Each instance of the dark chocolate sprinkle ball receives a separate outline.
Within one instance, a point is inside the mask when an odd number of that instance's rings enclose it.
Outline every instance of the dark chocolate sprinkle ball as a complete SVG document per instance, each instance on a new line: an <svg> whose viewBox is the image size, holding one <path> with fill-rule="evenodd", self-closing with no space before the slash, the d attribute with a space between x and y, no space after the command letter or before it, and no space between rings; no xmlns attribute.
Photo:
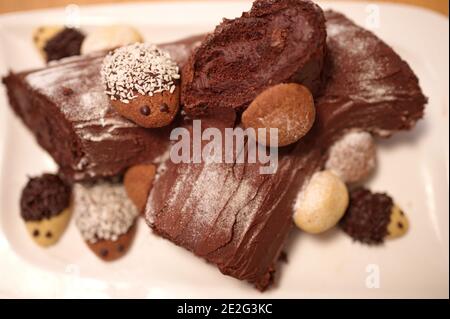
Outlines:
<svg viewBox="0 0 450 319"><path fill-rule="evenodd" d="M350 192L350 201L349 206L344 216L340 222L340 227L350 236L357 241L371 245L374 245L383 243L384 239L388 234L387 228L390 221L390 217L393 204L392 198L386 194L378 193L374 193L364 188L358 188Z"/></svg>
<svg viewBox="0 0 450 319"><path fill-rule="evenodd" d="M29 179L29 180L22 192L20 203L21 209L21 215L24 220L29 221L37 221L46 218L48 219L59 214L70 205L71 188L56 175L50 174L43 174L42 176Z"/></svg>
<svg viewBox="0 0 450 319"><path fill-rule="evenodd" d="M65 28L59 32L47 42L44 48L45 54L46 52L47 62L60 59L71 56L79 55L80 51L81 45L85 37L81 32L75 29L71 28Z"/></svg>
<svg viewBox="0 0 450 319"><path fill-rule="evenodd" d="M160 112L164 113L168 113L169 112L169 108L167 104L166 103L162 103L160 106Z"/></svg>
<svg viewBox="0 0 450 319"><path fill-rule="evenodd" d="M140 110L141 114L145 116L149 116L151 113L151 108L150 110L149 106L145 105L141 107Z"/></svg>

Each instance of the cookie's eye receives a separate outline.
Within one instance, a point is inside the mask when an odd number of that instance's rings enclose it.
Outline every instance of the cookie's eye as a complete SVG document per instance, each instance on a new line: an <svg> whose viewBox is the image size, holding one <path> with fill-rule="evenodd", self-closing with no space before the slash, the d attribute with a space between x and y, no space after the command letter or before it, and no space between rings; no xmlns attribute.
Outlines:
<svg viewBox="0 0 450 319"><path fill-rule="evenodd" d="M45 238L52 238L52 233L49 231L47 231L45 236L47 237Z"/></svg>
<svg viewBox="0 0 450 319"><path fill-rule="evenodd" d="M40 234L39 230L37 229L36 228L33 232L33 237L38 237Z"/></svg>
<svg viewBox="0 0 450 319"><path fill-rule="evenodd" d="M169 108L167 104L168 103L162 103L160 106L160 112L167 113L169 112Z"/></svg>
<svg viewBox="0 0 450 319"><path fill-rule="evenodd" d="M147 116L151 114L151 108L150 110L149 106L145 105L141 107L140 110L141 114L145 116Z"/></svg>
<svg viewBox="0 0 450 319"><path fill-rule="evenodd" d="M120 244L121 245L118 245L117 250L118 252L122 252L126 249L125 248L124 246Z"/></svg>
<svg viewBox="0 0 450 319"><path fill-rule="evenodd" d="M107 257L109 253L107 249L103 248L105 249L101 249L99 252L100 256L105 257Z"/></svg>

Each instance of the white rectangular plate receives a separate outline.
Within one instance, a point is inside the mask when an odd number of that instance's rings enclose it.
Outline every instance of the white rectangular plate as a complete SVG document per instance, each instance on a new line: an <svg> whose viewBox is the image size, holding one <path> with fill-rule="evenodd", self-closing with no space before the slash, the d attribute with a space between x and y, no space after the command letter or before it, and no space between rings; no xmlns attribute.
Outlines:
<svg viewBox="0 0 450 319"><path fill-rule="evenodd" d="M290 298L319 297L435 297L448 298L449 270L449 214L448 136L449 132L448 69L448 19L431 12L416 8L396 5L370 5L363 3L325 3L321 6L341 11L361 25L369 27L396 50L411 66L418 76L422 87L429 100L425 117L412 132L401 133L386 141L380 141L378 171L368 185L375 191L388 191L407 213L411 221L411 230L405 238L389 242L379 247L369 247L355 243L340 231L333 231L322 236L311 236L294 231L287 248L289 262L279 268L280 277L276 286L262 294L245 283L220 274L216 268L169 242L153 235L142 221L139 227L136 240L127 257L113 263L103 263L89 251L72 222L62 240L52 248L40 249L29 239L19 213L19 197L28 175L36 175L46 171L53 171L56 166L48 155L39 148L32 136L12 113L2 86L0 93L0 295L6 297L182 297L286 297ZM79 12L80 22L85 30L97 25L124 23L136 26L148 41L157 43L211 30L224 16L231 18L250 8L250 2L205 2L164 3L82 7ZM41 24L63 24L68 11L71 21L76 21L76 7L68 10L49 10L0 16L0 74L4 75L8 69L21 70L39 66L43 63L33 47L31 38L32 30ZM368 288L374 275L379 274L379 288Z"/></svg>

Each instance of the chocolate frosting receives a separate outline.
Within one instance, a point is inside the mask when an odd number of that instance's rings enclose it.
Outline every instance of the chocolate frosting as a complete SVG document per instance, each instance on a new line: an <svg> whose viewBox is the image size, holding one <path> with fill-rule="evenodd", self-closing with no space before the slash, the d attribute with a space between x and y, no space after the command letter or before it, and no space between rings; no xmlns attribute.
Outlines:
<svg viewBox="0 0 450 319"><path fill-rule="evenodd" d="M384 239L388 234L388 226L392 209L394 204L392 198L386 194L380 193L373 193L369 190L364 188L358 188L351 191L350 196L350 204L344 216L340 222L340 227L350 236L355 240L368 244L379 244L383 243Z"/></svg>
<svg viewBox="0 0 450 319"><path fill-rule="evenodd" d="M50 174L44 174L41 176L29 179L29 180L22 192L20 203L21 209L21 216L26 221L38 221L44 219L48 219L61 213L66 208L69 206L71 194L71 188L56 175Z"/></svg>
<svg viewBox="0 0 450 319"><path fill-rule="evenodd" d="M426 100L421 91L416 77L407 64L387 45L370 32L359 27L341 14L330 11L325 13L328 36L327 79L322 95L316 101L317 118L312 130L294 146L280 149L278 171L272 175L259 175L260 164L174 164L168 159L163 165L167 168L156 181L148 199L146 210L146 219L154 232L191 251L217 266L222 273L253 283L257 288L263 290L272 282L275 265L291 228L294 202L300 189L313 173L323 168L329 147L348 130L363 130L382 137L386 137L400 130L410 129L422 116Z"/></svg>
<svg viewBox="0 0 450 319"><path fill-rule="evenodd" d="M57 162L65 179L76 181L95 179L118 175L129 166L146 161L153 161L167 150L171 126L159 129L145 129L120 116L111 106L109 98L104 92L100 72L101 65L106 52L99 52L88 55L63 59L45 68L16 74L11 72L4 80L12 108L34 134L38 142ZM173 43L160 45L182 66L186 62L188 55L204 36L197 36Z"/></svg>
<svg viewBox="0 0 450 319"><path fill-rule="evenodd" d="M304 84L314 93L318 92L321 82L321 73L324 63L326 35L323 12L319 7L310 1L300 0L259 0L254 2L252 9L248 12L243 13L241 17L233 20L225 20L202 43L200 47L194 52L183 70L182 83L182 94L184 109L189 115L198 115L212 108L232 108L242 110L247 107L256 96L271 85L286 82L296 82Z"/></svg>

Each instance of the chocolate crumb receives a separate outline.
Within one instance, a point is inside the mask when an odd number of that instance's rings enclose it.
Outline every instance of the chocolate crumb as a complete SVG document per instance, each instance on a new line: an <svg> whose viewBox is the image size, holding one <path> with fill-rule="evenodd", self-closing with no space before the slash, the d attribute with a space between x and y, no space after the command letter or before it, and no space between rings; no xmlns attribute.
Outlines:
<svg viewBox="0 0 450 319"><path fill-rule="evenodd" d="M403 229L404 226L403 223L399 222L397 224L400 229Z"/></svg>
<svg viewBox="0 0 450 319"><path fill-rule="evenodd" d="M65 96L69 96L73 94L73 90L72 89L67 87L63 87L62 90L62 94Z"/></svg>
<svg viewBox="0 0 450 319"><path fill-rule="evenodd" d="M122 245L119 245L117 248L118 252L123 252L125 249L126 248Z"/></svg>
<svg viewBox="0 0 450 319"><path fill-rule="evenodd" d="M167 113L169 112L169 108L167 104L166 103L162 103L160 106L160 112Z"/></svg>
<svg viewBox="0 0 450 319"><path fill-rule="evenodd" d="M388 234L388 226L393 205L393 199L386 194L378 193L374 193L364 188L358 188L350 192L350 203L345 215L340 222L340 227L355 240L371 245L383 243L384 239Z"/></svg>
<svg viewBox="0 0 450 319"><path fill-rule="evenodd" d="M145 116L149 116L151 113L151 109L146 105L145 105L141 107L140 110L141 114Z"/></svg>

